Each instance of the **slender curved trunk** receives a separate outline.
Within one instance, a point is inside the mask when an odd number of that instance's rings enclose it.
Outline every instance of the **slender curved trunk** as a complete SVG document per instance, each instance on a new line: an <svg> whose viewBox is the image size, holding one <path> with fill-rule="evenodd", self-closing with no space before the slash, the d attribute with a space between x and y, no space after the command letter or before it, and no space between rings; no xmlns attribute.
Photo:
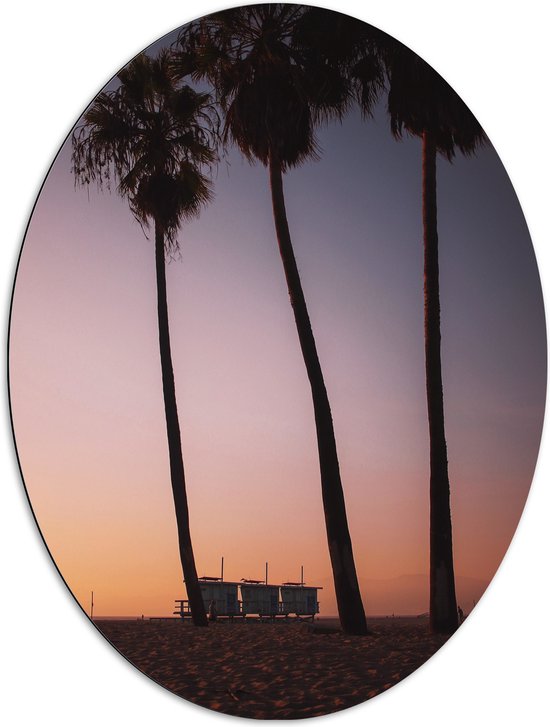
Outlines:
<svg viewBox="0 0 550 727"><path fill-rule="evenodd" d="M426 381L430 450L430 629L438 633L453 633L458 626L453 560L451 515L450 510L450 491L444 421L443 393L440 346L441 342L437 218L436 174L436 147L428 132L424 131L422 139L423 147L423 190L424 264L424 317Z"/></svg>
<svg viewBox="0 0 550 727"><path fill-rule="evenodd" d="M311 388L315 417L318 445L323 502L328 542L339 614L343 630L350 634L367 634L367 625L357 577L347 519L343 490L340 475L331 411L300 279L293 251L285 208L281 163L271 154L269 165L270 181L275 228L302 352Z"/></svg>
<svg viewBox="0 0 550 727"><path fill-rule="evenodd" d="M176 516L180 557L193 621L196 626L208 626L205 609L198 580L191 540L180 431L177 409L170 343L166 287L164 233L159 224L155 222L155 245L159 340L162 377L172 487Z"/></svg>

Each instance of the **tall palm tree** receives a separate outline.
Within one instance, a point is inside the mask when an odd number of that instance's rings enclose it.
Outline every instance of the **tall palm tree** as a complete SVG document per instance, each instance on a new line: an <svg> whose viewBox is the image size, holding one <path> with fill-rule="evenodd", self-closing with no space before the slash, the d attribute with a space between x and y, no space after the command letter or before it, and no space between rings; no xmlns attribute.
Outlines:
<svg viewBox="0 0 550 727"><path fill-rule="evenodd" d="M118 74L118 89L100 93L84 116L83 123L73 134L73 171L79 184L97 183L100 188L115 178L118 193L127 200L134 217L144 226L152 225L154 229L160 357L172 488L177 525L180 557L193 620L196 625L207 626L207 620L198 580L191 540L187 498L170 342L166 288L165 259L167 253L178 249L177 233L182 221L194 217L211 197L211 187L205 172L214 162L215 118L209 96L179 82L172 72L168 52L162 51L155 60L142 53Z"/></svg>
<svg viewBox="0 0 550 727"><path fill-rule="evenodd" d="M414 53L400 43L386 36L382 42L389 80L388 109L393 134L400 139L404 131L422 139L422 207L424 250L424 316L425 364L430 453L430 625L433 632L452 633L458 626L453 559L450 490L444 418L441 348L436 167L437 152L452 162L457 150L466 155L472 154L485 139L481 126L462 100L435 70Z"/></svg>
<svg viewBox="0 0 550 727"><path fill-rule="evenodd" d="M311 388L317 434L323 505L338 608L342 627L348 633L365 634L367 626L356 572L338 460L331 410L291 240L285 205L283 182L284 173L316 155L315 123L322 117L345 112L350 89L336 67L320 63L314 48L294 43L295 26L305 11L303 5L265 4L248 6L213 14L185 29L180 37L180 61L186 70L191 56L198 77L210 79L225 114L225 139L236 144L247 159L259 161L268 168L276 234L301 348Z"/></svg>

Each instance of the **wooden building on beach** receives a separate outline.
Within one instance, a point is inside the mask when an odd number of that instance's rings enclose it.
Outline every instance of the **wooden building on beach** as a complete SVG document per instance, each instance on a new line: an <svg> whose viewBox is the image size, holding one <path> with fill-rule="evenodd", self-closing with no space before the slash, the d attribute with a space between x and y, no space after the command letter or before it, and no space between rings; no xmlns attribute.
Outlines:
<svg viewBox="0 0 550 727"><path fill-rule="evenodd" d="M318 587L306 586L302 583L286 582L280 587L281 597L281 612L287 615L292 614L313 616L319 612L319 604L317 598L317 591L321 589Z"/></svg>
<svg viewBox="0 0 550 727"><path fill-rule="evenodd" d="M224 581L220 578L203 577L199 579L199 583L205 608L208 612L211 603L214 602L216 613L221 616L231 616L240 615L240 603L238 599L238 583Z"/></svg>
<svg viewBox="0 0 550 727"><path fill-rule="evenodd" d="M280 614L279 605L279 585L266 584L265 582L243 579L240 584L241 596L242 596L241 609L243 615L254 614L261 616L274 616Z"/></svg>
<svg viewBox="0 0 550 727"><path fill-rule="evenodd" d="M303 567L301 582L286 582L281 585L268 583L267 562L265 580L243 579L239 582L225 581L223 577L223 558L221 577L202 576L198 579L205 608L208 613L211 609L211 603L217 616L231 618L252 616L274 618L278 616L288 617L292 615L313 619L319 611L317 593L320 587L306 586L303 581ZM191 616L188 600L176 600L176 609L173 614L185 618Z"/></svg>

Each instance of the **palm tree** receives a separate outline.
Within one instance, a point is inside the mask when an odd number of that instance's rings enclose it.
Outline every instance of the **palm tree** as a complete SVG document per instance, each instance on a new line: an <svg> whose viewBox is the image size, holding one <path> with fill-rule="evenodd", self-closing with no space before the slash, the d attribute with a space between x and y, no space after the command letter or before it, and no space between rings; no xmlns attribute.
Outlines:
<svg viewBox="0 0 550 727"><path fill-rule="evenodd" d="M179 39L180 49L179 60L186 71L191 57L198 78L208 78L213 85L225 115L224 137L226 141L234 142L249 161L258 160L268 168L276 234L301 348L311 388L317 434L323 505L338 608L342 627L348 633L365 634L367 627L356 571L348 525L330 406L292 244L285 206L283 176L286 171L315 156L317 149L314 126L321 118L344 113L350 97L348 86L336 67L320 63L314 48L294 44L294 30L304 11L303 5L267 4L247 6L214 14L185 28Z"/></svg>
<svg viewBox="0 0 550 727"><path fill-rule="evenodd" d="M414 53L398 42L385 35L381 51L385 57L389 81L388 108L393 134L399 139L405 131L422 139L422 206L424 249L424 322L426 383L430 452L430 624L432 631L440 633L453 633L458 626L453 559L452 534L447 449L445 432L441 355L438 234L437 229L436 159L438 152L451 162L457 150L466 155L472 154L485 138L481 126L461 99L436 71Z"/></svg>
<svg viewBox="0 0 550 727"><path fill-rule="evenodd" d="M73 169L77 182L86 185L95 180L100 188L115 178L118 193L127 200L132 213L142 226L152 225L154 229L160 354L171 480L177 524L180 557L193 620L196 625L207 626L207 620L198 580L191 540L187 498L170 342L166 288L165 260L167 252L172 253L178 249L177 233L181 222L197 215L202 207L211 197L211 186L203 171L215 162L215 124L210 97L179 82L172 73L168 52L163 50L155 60L142 53L118 74L118 89L100 93L83 117L83 124L73 134Z"/></svg>

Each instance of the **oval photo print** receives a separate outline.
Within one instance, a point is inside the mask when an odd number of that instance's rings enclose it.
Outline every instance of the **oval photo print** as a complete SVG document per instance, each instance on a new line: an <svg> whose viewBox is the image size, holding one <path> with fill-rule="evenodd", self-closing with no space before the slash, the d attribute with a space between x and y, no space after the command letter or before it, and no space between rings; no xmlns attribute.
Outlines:
<svg viewBox="0 0 550 727"><path fill-rule="evenodd" d="M505 170L474 114L439 74L409 48L367 23L324 9L292 4L263 4L220 11L174 30L130 61L89 104L59 152L40 193L25 237L15 282L9 340L9 375L13 428L23 478L40 531L70 591L98 629L132 664L168 690L202 707L235 716L262 719L294 719L330 714L371 699L413 673L459 629L485 591L509 546L528 494L540 443L546 387L546 335L540 279L526 223Z"/></svg>

